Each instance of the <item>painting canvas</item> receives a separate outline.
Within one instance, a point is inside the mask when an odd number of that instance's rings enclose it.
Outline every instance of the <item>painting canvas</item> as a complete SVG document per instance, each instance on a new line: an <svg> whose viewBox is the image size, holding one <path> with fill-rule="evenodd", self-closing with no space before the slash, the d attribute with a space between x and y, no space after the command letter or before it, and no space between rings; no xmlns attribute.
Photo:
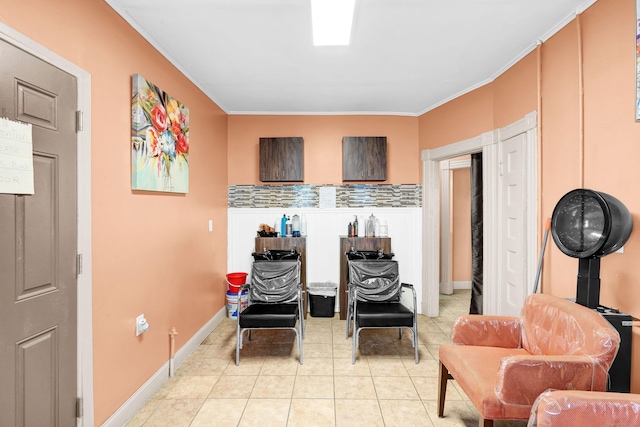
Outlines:
<svg viewBox="0 0 640 427"><path fill-rule="evenodd" d="M189 175L189 112L188 108L140 75L134 74L132 78L132 189L154 191L182 193L188 193Z"/></svg>

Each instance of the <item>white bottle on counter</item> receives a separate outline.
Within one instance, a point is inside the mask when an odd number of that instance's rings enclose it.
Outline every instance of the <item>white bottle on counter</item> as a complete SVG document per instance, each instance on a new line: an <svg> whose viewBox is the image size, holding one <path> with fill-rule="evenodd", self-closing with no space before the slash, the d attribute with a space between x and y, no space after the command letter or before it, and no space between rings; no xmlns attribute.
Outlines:
<svg viewBox="0 0 640 427"><path fill-rule="evenodd" d="M307 222L305 214L303 214L301 215L300 226L300 232L302 236L306 236L307 234Z"/></svg>
<svg viewBox="0 0 640 427"><path fill-rule="evenodd" d="M290 217L287 217L285 225L286 233L286 237L292 237L293 233L292 222Z"/></svg>
<svg viewBox="0 0 640 427"><path fill-rule="evenodd" d="M387 237L388 235L388 224L386 220L381 220L380 223L380 237Z"/></svg>

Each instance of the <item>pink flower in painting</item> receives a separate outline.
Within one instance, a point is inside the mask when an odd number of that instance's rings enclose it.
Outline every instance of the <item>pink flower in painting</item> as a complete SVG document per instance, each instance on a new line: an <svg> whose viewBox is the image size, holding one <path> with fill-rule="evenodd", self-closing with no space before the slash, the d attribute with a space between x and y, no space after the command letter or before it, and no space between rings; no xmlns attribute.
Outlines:
<svg viewBox="0 0 640 427"><path fill-rule="evenodd" d="M188 152L189 146L188 141L186 137L183 133L179 133L177 136L176 147L176 151L180 154L185 154Z"/></svg>
<svg viewBox="0 0 640 427"><path fill-rule="evenodd" d="M181 134L182 132L182 130L179 123L176 121L172 121L170 127L171 132L176 136Z"/></svg>
<svg viewBox="0 0 640 427"><path fill-rule="evenodd" d="M161 104L156 104L151 111L152 119L154 125L160 132L164 132L167 128L167 117L166 112L164 108Z"/></svg>

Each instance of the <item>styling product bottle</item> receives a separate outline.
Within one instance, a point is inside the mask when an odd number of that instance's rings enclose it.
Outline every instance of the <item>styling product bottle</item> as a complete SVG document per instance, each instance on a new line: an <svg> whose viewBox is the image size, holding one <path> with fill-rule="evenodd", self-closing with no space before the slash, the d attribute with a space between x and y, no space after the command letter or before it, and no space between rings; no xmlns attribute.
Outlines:
<svg viewBox="0 0 640 427"><path fill-rule="evenodd" d="M300 226L300 232L302 236L306 236L307 234L307 222L305 214L303 214L301 215Z"/></svg>
<svg viewBox="0 0 640 427"><path fill-rule="evenodd" d="M291 219L288 217L287 216L285 224L286 234L287 237L292 237L292 234L293 232Z"/></svg>
<svg viewBox="0 0 640 427"><path fill-rule="evenodd" d="M285 237L286 235L286 226L287 218L285 214L283 214L281 221L280 233L281 237Z"/></svg>
<svg viewBox="0 0 640 427"><path fill-rule="evenodd" d="M365 237L375 237L375 217L372 213L371 216L367 219L365 227Z"/></svg>
<svg viewBox="0 0 640 427"><path fill-rule="evenodd" d="M352 233L352 237L357 237L358 235L358 220L357 216L354 216L354 219Z"/></svg>
<svg viewBox="0 0 640 427"><path fill-rule="evenodd" d="M293 237L299 237L301 236L300 229L300 219L299 215L295 214L292 219L292 233Z"/></svg>
<svg viewBox="0 0 640 427"><path fill-rule="evenodd" d="M387 237L388 235L388 224L386 220L382 220L380 223L380 237Z"/></svg>
<svg viewBox="0 0 640 427"><path fill-rule="evenodd" d="M353 227L351 222L349 222L348 227L348 234L346 234L350 237L352 237L353 233Z"/></svg>

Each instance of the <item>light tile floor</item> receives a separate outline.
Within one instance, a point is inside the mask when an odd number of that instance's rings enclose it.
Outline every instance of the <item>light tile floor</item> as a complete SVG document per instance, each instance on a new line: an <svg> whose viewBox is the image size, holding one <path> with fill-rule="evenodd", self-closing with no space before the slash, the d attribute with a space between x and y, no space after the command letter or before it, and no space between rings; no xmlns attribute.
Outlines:
<svg viewBox="0 0 640 427"><path fill-rule="evenodd" d="M221 323L129 422L126 427L183 426L323 426L478 426L478 413L453 380L448 387L444 418L437 418L438 344L449 342L452 323L457 316L468 312L471 291L456 291L452 296L440 295L440 317L419 316L419 344L420 364L415 364L409 333L403 333L403 340L398 340L397 330L365 330L361 332L360 348L355 366L351 364L351 338L345 340L345 321L338 318L307 318L304 345L304 365L299 365L294 332L285 330L254 331L250 343L246 339L242 350L240 366L235 365L236 322L227 318ZM525 427L525 421L495 421L495 427Z"/></svg>

